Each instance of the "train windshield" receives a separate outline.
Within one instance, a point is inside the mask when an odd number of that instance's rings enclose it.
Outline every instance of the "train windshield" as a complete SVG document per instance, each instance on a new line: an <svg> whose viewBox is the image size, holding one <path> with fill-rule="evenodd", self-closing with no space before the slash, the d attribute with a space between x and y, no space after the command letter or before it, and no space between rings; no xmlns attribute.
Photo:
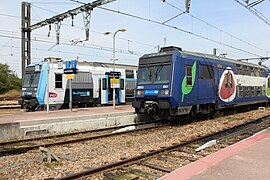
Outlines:
<svg viewBox="0 0 270 180"><path fill-rule="evenodd" d="M25 72L24 79L23 87L37 87L38 85L39 80L40 76L40 72L35 72L34 67L27 67Z"/></svg>
<svg viewBox="0 0 270 180"><path fill-rule="evenodd" d="M171 64L158 64L160 65L148 66L144 66L139 68L138 71L138 83L139 85L148 84L166 84L170 82L171 68Z"/></svg>

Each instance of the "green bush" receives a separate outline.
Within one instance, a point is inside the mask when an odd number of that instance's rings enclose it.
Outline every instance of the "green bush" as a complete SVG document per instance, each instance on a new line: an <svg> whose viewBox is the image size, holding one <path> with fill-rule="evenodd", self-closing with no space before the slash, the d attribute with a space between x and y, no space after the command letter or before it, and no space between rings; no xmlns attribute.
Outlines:
<svg viewBox="0 0 270 180"><path fill-rule="evenodd" d="M2 94L10 90L16 89L14 90L20 91L22 86L22 79L18 78L16 74L12 71L10 70L8 65L6 64L1 64L0 62L0 94Z"/></svg>

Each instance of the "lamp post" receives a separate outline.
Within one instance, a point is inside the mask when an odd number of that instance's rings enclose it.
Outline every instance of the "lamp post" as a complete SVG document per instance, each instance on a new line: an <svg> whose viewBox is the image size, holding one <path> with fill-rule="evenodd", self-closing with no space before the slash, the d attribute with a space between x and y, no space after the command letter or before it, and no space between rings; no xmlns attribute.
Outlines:
<svg viewBox="0 0 270 180"><path fill-rule="evenodd" d="M121 29L119 29L113 33L113 58L112 57L113 63L113 73L115 70L115 59L116 61L115 54L115 38L117 33L120 32L124 32L127 30L123 28ZM116 95L115 90L115 86L113 86L113 106L115 110L115 93ZM104 35L107 35L112 34L111 32L105 32ZM114 79L114 74L113 77Z"/></svg>

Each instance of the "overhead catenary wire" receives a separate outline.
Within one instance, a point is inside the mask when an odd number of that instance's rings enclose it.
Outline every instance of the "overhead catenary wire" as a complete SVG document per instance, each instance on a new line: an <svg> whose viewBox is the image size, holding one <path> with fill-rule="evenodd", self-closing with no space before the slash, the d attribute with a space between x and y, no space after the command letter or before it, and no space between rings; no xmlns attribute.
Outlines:
<svg viewBox="0 0 270 180"><path fill-rule="evenodd" d="M92 57L102 58L106 59L110 59L112 57L108 56L104 56L97 54L90 54L78 52L74 52L59 50L51 50L50 52L65 54L71 54L79 56ZM11 64L14 63L13 60L16 61L18 60L16 59L5 59L1 58L0 61L7 60L10 62L7 64ZM46 49L38 48L34 48L36 52L37 51L48 52L48 50ZM121 60L130 61L135 60L133 59L125 58L121 58ZM6 54L0 54L3 57L11 57L10 55ZM19 54L11 56L13 57L11 58L20 58ZM40 60L42 60L42 58L38 57L33 57L33 59ZM14 46L14 48L19 49L20 49L20 47ZM0 45L0 47L4 46L5 45ZM18 64L17 62L16 64Z"/></svg>
<svg viewBox="0 0 270 180"><path fill-rule="evenodd" d="M51 50L51 52L59 53L64 54L71 54L79 56L94 57L103 58L108 59L112 57L108 56L104 56L96 54L89 54L78 52L74 52L59 50ZM47 49L35 48L36 51L48 52ZM121 58L122 60L129 61L133 60L134 59L125 58ZM40 60L43 58L37 57L33 57L33 59ZM21 56L17 55L15 55L11 57L17 58L15 57L19 58ZM11 55L9 55L2 55L0 56L7 57ZM18 49L20 48L18 47L13 47ZM17 61L17 59L12 59L15 61ZM0 61L2 60L4 59L0 59ZM18 64L17 62L16 64Z"/></svg>
<svg viewBox="0 0 270 180"><path fill-rule="evenodd" d="M61 42L60 41L60 45L73 46L75 46L83 48L88 48L98 50L106 51L111 52L112 47L106 47L98 45L88 46L85 44L84 45L76 44L75 45L65 42L67 43ZM136 56L140 56L144 53L142 53L135 52L132 54L126 50L120 49L116 49L116 52L120 53L125 54ZM40 42L45 43L51 43L55 44L55 42L53 41L37 39L38 38L31 38L32 41ZM19 37L7 35L0 34L0 37L8 38L21 39L21 37Z"/></svg>
<svg viewBox="0 0 270 180"><path fill-rule="evenodd" d="M186 33L193 35L195 34L195 36L200 37L200 35L198 36L194 33L193 32L189 32L187 31ZM178 30L179 30L179 27L176 27L172 26L170 27ZM209 40L209 38L203 36L204 38L203 39ZM230 48L233 47L229 45L225 46ZM129 40L127 40L130 42L137 42L135 41L130 40L132 41ZM248 52L246 51L240 51L246 53ZM222 45L224 44L220 43L218 43ZM239 49L235 48L233 48L237 50ZM123 38L118 38L121 39L125 39ZM213 41L211 42L216 42L214 41ZM255 54L256 53L252 54L255 55ZM150 17L150 15L148 16ZM244 42L243 40L242 42ZM251 45L250 43L249 45ZM149 0L149 2L150 2L150 1ZM149 8L150 8L150 7L149 6ZM19 18L20 18L20 17L19 16ZM151 18L149 18L149 19L150 19ZM210 24L209 23L209 25L210 25ZM70 26L70 25L69 24L69 26ZM167 25L166 24L166 26L167 26ZM82 29L83 29L83 28L82 27ZM50 43L51 43L51 42L50 41ZM153 45L153 47L154 47L154 46ZM240 49L241 49L241 48L240 47ZM261 50L262 50L262 49L261 48ZM250 54L250 53L249 52L249 54Z"/></svg>
<svg viewBox="0 0 270 180"><path fill-rule="evenodd" d="M244 7L257 17L268 25L270 26L270 20L260 12L252 6L248 6L246 5L242 2L239 1L241 0L233 0L235 1L239 4Z"/></svg>
<svg viewBox="0 0 270 180"><path fill-rule="evenodd" d="M45 11L48 12L55 14L57 14L57 12L46 9L45 8L34 5L31 5L31 6Z"/></svg>
<svg viewBox="0 0 270 180"><path fill-rule="evenodd" d="M261 48L239 38L231 34L226 32L219 28L201 19L190 14L187 14L193 18L198 20L208 25L209 26L214 28L225 34L226 34L240 41L241 42L248 44L248 45L253 47L259 50L266 52L267 54L269 53L268 51ZM181 10L179 11L185 12L185 11L171 4L166 1L163 1L167 4L171 6L176 9ZM127 41L136 43L144 45L146 45L147 44L136 41L128 39L126 39ZM36 6L33 7L39 8L52 13L56 13L56 12L48 10L48 9L43 8ZM15 18L19 18L21 17L5 14L1 14L0 12L0 15L7 16ZM83 30L84 28L83 27L73 26L76 28L81 29ZM71 25L65 24L61 24L65 26L69 26ZM154 48L156 48L156 46L152 45L148 45L151 46ZM34 21L39 21L36 19L31 19ZM191 32L187 32L185 33L192 34L192 32ZM92 31L90 32L94 32L96 33L98 32ZM206 36L204 39L208 39ZM121 39L125 39L123 38L118 38ZM229 47L230 45L226 46ZM193 33L194 35L196 34L194 33ZM176 27L171 27L174 28ZM102 34L101 32L100 34ZM245 53L247 53L246 51ZM255 55L254 53L253 55Z"/></svg>
<svg viewBox="0 0 270 180"><path fill-rule="evenodd" d="M142 45L151 47L155 49L157 47L154 45L148 44L143 42L135 41L137 40L128 39L120 37L115 37L118 39L124 40L134 43ZM6 14L0 13L0 16L4 16L9 17L20 19L22 17ZM49 10L41 7L35 6L34 7L56 14L55 13L57 12L51 11ZM85 28L81 27L75 25L71 27L76 28L81 30L85 30L83 29ZM101 32L94 31L90 30L91 33L102 34L103 36L103 33ZM31 21L35 21L36 22L40 21L40 20L32 18L31 17ZM62 26L66 26L70 27L70 24L67 24L63 23ZM0 30L1 31L5 31L9 32L6 30ZM38 34L34 34L32 35L36 35ZM20 33L19 30L18 33ZM42 36L41 33L40 36ZM63 39L62 36L61 39ZM40 19L39 16L38 18ZM11 30L10 32L12 32Z"/></svg>
<svg viewBox="0 0 270 180"><path fill-rule="evenodd" d="M156 46L149 44L137 41L130 39L119 37L115 37L118 39L125 40L123 41L131 42L136 44L150 47L154 49ZM16 38L16 36L12 36L15 34L19 36L20 34L19 29L18 31L14 31L2 30L0 28L0 32L2 32L2 35L9 35L5 37L8 38ZM43 34L32 33L32 39L35 40L37 38L43 38L48 39L48 36ZM111 49L111 47L104 47L99 45L87 43L88 45L95 46L101 48L106 48ZM61 38L62 42L63 40L66 41L68 44L68 42L72 42L72 40L64 38ZM99 34L103 36L103 33L97 31L93 31L91 30L92 33ZM82 28L78 26L75 28L81 29L83 29ZM50 38L54 39L55 38L54 36L50 36ZM71 25L65 24L62 25L66 26L70 26ZM139 54L144 54L142 53L136 53Z"/></svg>
<svg viewBox="0 0 270 180"><path fill-rule="evenodd" d="M31 4L43 4L58 5L62 5L60 6L65 5L70 5L75 4L75 3L63 1L61 2L52 2L42 1L44 2L36 1L31 1Z"/></svg>
<svg viewBox="0 0 270 180"><path fill-rule="evenodd" d="M169 28L171 28L184 33L195 36L202 39L206 40L222 45L239 51L244 52L247 54L253 55L256 56L261 57L263 56L253 53L252 53L246 50L244 50L240 48L230 45L217 41L219 40L211 39L202 35L200 35L196 33L186 30L183 29L172 25L166 24L164 24L161 22L143 17L137 15L131 14L124 12L112 9L101 7L96 7L98 8L107 11L119 14L133 18L149 22L160 25L165 26Z"/></svg>
<svg viewBox="0 0 270 180"><path fill-rule="evenodd" d="M239 40L239 41L249 45L249 46L253 47L257 49L265 52L268 53L268 50L263 49L246 41L241 39L238 37L236 37L236 36L221 29L216 26L209 23L203 20L202 19L195 16L189 13L186 15L188 15L197 20L207 25L208 26L209 26L225 34L234 38L235 39ZM163 2L172 7L182 12L186 12L185 11L166 1L163 1Z"/></svg>

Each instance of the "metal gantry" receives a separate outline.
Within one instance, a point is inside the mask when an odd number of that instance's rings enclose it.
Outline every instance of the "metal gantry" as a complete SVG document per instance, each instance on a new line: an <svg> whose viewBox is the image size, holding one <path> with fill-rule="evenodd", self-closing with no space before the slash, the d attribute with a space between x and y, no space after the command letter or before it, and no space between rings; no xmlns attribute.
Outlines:
<svg viewBox="0 0 270 180"><path fill-rule="evenodd" d="M265 1L263 0L257 0L253 2L249 2L249 0L243 0L245 1L238 0L234 0L238 3L247 9L256 16L268 25L270 26L270 20L260 12L253 7L263 2Z"/></svg>
<svg viewBox="0 0 270 180"><path fill-rule="evenodd" d="M22 44L22 77L23 75L25 70L26 62L28 66L31 62L31 32L36 29L49 25L49 29L53 23L55 25L56 35L56 44L60 44L60 34L61 22L65 19L71 17L72 21L72 25L73 27L73 22L74 16L79 15L77 14L83 13L84 20L84 24L86 36L86 41L89 40L90 25L91 15L91 11L95 8L115 1L117 0L96 0L96 1L89 3L83 5L74 9L66 11L66 12L59 14L47 19L32 25L31 24L31 4L26 2L22 2L22 14L21 18L22 26L21 24Z"/></svg>
<svg viewBox="0 0 270 180"><path fill-rule="evenodd" d="M190 0L185 0L185 2L186 12L189 13L190 7Z"/></svg>
<svg viewBox="0 0 270 180"><path fill-rule="evenodd" d="M23 77L26 63L27 63L27 65L31 63L31 30L29 30L29 29L31 22L31 7L30 3L24 2L22 2L21 21L21 36L22 40L21 41L21 46L22 50L21 51L22 65L21 69L22 73L22 77Z"/></svg>

